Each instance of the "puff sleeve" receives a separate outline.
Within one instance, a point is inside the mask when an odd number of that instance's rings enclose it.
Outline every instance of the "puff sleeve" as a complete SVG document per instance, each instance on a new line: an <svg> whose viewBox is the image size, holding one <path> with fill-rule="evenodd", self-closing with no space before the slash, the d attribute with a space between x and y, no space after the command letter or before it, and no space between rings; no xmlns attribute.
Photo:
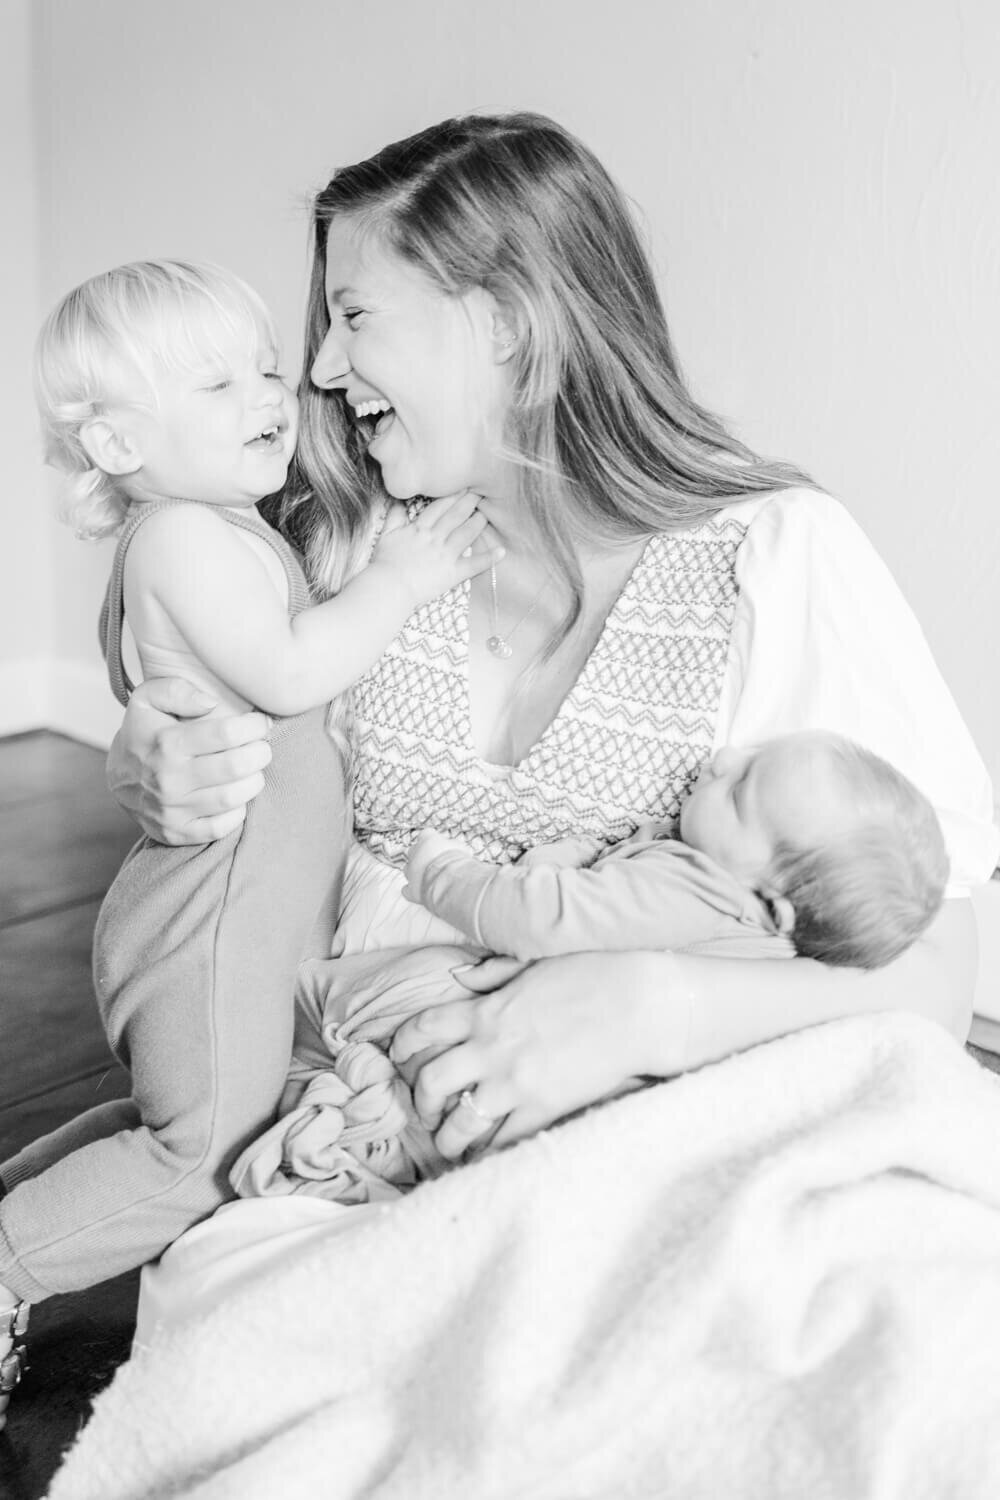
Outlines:
<svg viewBox="0 0 1000 1500"><path fill-rule="evenodd" d="M822 727L856 740L896 766L924 792L937 810L951 861L951 896L989 878L999 855L990 779L919 626L889 570L848 512L828 495L808 490L791 490L731 508L748 526L735 566L739 592L716 729L716 744L750 745L783 732Z"/></svg>

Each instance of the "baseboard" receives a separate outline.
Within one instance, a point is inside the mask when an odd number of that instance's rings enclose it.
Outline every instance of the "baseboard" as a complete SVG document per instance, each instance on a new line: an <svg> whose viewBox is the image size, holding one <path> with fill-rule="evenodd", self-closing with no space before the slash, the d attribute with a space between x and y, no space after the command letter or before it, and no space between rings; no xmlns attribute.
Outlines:
<svg viewBox="0 0 1000 1500"><path fill-rule="evenodd" d="M111 693L103 665L64 659L42 659L0 664L0 735L9 735L36 729L51 729L100 748L108 747L120 723L122 710Z"/></svg>
<svg viewBox="0 0 1000 1500"><path fill-rule="evenodd" d="M8 735L45 727L48 713L49 687L49 663L43 660L24 660L0 664L0 735Z"/></svg>

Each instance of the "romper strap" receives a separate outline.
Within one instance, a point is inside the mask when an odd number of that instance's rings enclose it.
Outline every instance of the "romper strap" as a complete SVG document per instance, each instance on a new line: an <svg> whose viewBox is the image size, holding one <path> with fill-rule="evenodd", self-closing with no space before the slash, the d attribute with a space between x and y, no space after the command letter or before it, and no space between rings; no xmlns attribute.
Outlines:
<svg viewBox="0 0 1000 1500"><path fill-rule="evenodd" d="M122 705L126 705L135 687L125 670L121 648L124 617L124 579L125 559L130 544L139 527L156 512L182 505L204 504L200 502L180 499L164 499L156 502L131 506L118 539L117 547L99 619L99 639L107 668L111 690ZM293 617L312 603L309 588L302 568L292 548L254 513L237 511L218 506L208 506L234 527L248 531L265 541L277 555L285 571L289 593L289 614Z"/></svg>

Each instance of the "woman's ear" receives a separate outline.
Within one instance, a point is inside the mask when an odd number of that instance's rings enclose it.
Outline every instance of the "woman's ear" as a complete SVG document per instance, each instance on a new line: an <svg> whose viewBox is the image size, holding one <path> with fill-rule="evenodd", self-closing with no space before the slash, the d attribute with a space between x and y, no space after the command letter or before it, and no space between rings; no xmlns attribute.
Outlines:
<svg viewBox="0 0 1000 1500"><path fill-rule="evenodd" d="M519 335L517 330L510 319L498 312L494 317L493 339L494 343L494 354L498 363L505 363L513 357L516 350Z"/></svg>
<svg viewBox="0 0 1000 1500"><path fill-rule="evenodd" d="M118 476L134 473L142 466L141 456L128 435L107 416L92 418L82 426L79 434L81 443L94 466L105 473Z"/></svg>
<svg viewBox="0 0 1000 1500"><path fill-rule="evenodd" d="M510 310L500 303L493 293L486 292L490 337L496 362L505 363L511 359L516 351L520 335L516 318Z"/></svg>

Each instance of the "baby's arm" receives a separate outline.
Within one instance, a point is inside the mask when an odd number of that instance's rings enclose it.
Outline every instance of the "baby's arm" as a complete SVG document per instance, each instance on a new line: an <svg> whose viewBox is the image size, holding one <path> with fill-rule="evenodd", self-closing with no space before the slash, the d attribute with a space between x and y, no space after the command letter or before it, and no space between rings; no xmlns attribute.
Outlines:
<svg viewBox="0 0 1000 1500"><path fill-rule="evenodd" d="M730 929L740 910L721 913L714 888L711 901L707 883L702 896L699 865L673 853L676 844L644 843L631 854L601 858L591 868L575 868L565 862L578 845L577 865L594 856L594 843L589 840L566 840L555 846L560 863L541 863L536 859L502 867L475 858L465 844L428 830L417 837L408 860L406 895L461 930L490 951L526 960L590 950L621 951L643 948L666 949L709 941Z"/></svg>
<svg viewBox="0 0 1000 1500"><path fill-rule="evenodd" d="M176 506L152 516L135 534L127 558L127 587L147 594L187 646L212 673L254 706L278 715L295 714L322 703L348 688L376 661L417 606L488 567L498 551L490 547L465 555L487 524L475 511L477 496L465 495L432 502L413 523L384 533L367 568L351 579L337 596L290 619L265 570L236 531L206 505Z"/></svg>

